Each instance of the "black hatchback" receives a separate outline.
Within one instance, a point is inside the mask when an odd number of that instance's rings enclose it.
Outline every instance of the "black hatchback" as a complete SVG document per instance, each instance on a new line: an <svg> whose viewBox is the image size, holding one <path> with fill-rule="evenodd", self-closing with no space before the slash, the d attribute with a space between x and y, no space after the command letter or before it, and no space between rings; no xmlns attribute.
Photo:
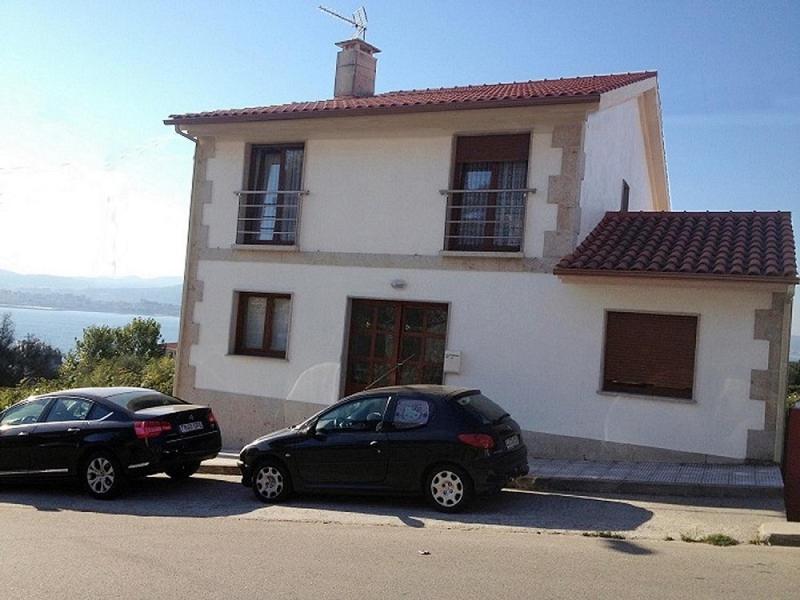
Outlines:
<svg viewBox="0 0 800 600"><path fill-rule="evenodd" d="M11 479L78 478L92 496L108 499L117 494L126 480L156 473L164 473L181 480L195 473L203 460L215 457L221 448L220 430L212 411L207 407L194 405L156 391L142 388L87 388L68 390L29 398L0 412L0 482Z"/></svg>
<svg viewBox="0 0 800 600"><path fill-rule="evenodd" d="M527 453L518 424L499 406L476 389L426 385L374 389L353 395L297 425L259 438L241 450L239 463L243 484L252 487L257 497L266 502L281 502L292 492L338 492L408 494L423 494L437 510L456 513L466 507L474 495L499 491L510 479L528 473Z"/></svg>

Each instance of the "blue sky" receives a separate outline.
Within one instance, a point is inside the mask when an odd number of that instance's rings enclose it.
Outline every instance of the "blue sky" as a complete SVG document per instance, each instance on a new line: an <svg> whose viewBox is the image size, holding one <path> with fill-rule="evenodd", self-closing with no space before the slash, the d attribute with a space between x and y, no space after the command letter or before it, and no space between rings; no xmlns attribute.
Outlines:
<svg viewBox="0 0 800 600"><path fill-rule="evenodd" d="M182 271L193 146L160 123L172 112L267 104L331 96L336 42L350 36L350 27L318 11L316 1L206 2L46 2L7 0L0 4L0 82L0 268L71 275L174 275ZM800 2L612 2L478 2L445 0L408 2L368 1L368 40L379 47L378 91L652 69L658 69L673 207L679 210L800 210L797 182L800 148ZM13 227L43 213L41 243L32 245L25 227ZM326 5L347 14L359 5L331 0Z"/></svg>

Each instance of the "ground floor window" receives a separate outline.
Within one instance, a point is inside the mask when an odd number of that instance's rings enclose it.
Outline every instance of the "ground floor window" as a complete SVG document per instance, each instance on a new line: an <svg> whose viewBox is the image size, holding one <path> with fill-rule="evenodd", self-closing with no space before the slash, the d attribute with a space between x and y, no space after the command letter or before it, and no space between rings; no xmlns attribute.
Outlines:
<svg viewBox="0 0 800 600"><path fill-rule="evenodd" d="M697 317L693 316L610 311L606 313L606 331L602 389L606 391L689 399L693 397L697 325Z"/></svg>
<svg viewBox="0 0 800 600"><path fill-rule="evenodd" d="M245 292L239 292L238 298L235 343L235 354L242 354L285 358L288 340L289 320L291 301L290 295L284 294Z"/></svg>

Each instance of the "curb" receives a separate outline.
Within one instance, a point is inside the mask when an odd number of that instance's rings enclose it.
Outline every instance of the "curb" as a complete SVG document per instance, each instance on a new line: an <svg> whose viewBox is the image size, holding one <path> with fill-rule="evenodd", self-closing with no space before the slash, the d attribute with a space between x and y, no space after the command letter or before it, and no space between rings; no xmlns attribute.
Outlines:
<svg viewBox="0 0 800 600"><path fill-rule="evenodd" d="M615 481L524 476L512 481L507 488L531 491L558 492L612 493L635 495L675 496L687 497L768 498L783 498L783 489L775 487L677 484L663 483L664 484L632 481ZM237 476L241 474L233 459L227 459L226 464L221 461L211 461L201 464L198 473L219 475Z"/></svg>
<svg viewBox="0 0 800 600"><path fill-rule="evenodd" d="M557 478L526 476L514 481L507 487L532 491L564 492L615 493L621 494L665 496L731 498L783 498L783 489L779 487L712 485L641 482L632 480L619 480L615 481L601 480Z"/></svg>
<svg viewBox="0 0 800 600"><path fill-rule="evenodd" d="M201 463L201 465L197 472L203 474L226 475L238 476L242 474L239 469L235 464L231 465L223 464L209 464Z"/></svg>
<svg viewBox="0 0 800 600"><path fill-rule="evenodd" d="M758 539L763 543L775 546L791 546L795 547L800 546L800 523L794 522L765 523L760 526L758 532Z"/></svg>

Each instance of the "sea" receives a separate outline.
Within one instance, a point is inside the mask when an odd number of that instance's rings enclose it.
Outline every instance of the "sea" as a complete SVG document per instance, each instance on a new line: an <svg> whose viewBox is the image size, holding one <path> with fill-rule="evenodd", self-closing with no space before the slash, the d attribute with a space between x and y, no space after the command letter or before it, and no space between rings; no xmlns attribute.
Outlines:
<svg viewBox="0 0 800 600"><path fill-rule="evenodd" d="M123 326L136 317L153 318L161 324L161 334L164 342L174 342L178 341L179 317L169 316L156 316L65 310L46 308L8 306L0 305L0 314L9 313L15 325L15 339L21 339L30 334L66 353L74 347L76 339L81 337L84 328L94 325L107 325L113 327Z"/></svg>

